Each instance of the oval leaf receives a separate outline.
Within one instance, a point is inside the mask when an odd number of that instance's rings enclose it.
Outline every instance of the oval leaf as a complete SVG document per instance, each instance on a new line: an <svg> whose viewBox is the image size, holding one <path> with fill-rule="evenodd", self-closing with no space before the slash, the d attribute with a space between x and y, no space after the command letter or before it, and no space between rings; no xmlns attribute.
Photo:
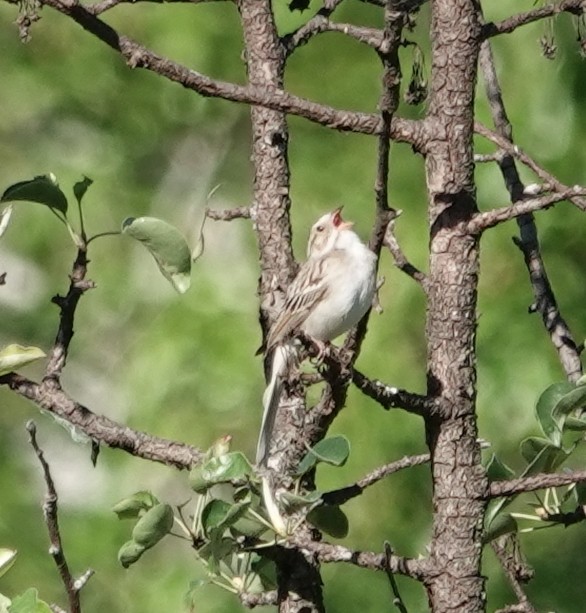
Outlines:
<svg viewBox="0 0 586 613"><path fill-rule="evenodd" d="M10 613L52 613L52 611L48 604L38 598L38 593L36 588L30 588L22 594L14 598L9 609Z"/></svg>
<svg viewBox="0 0 586 613"><path fill-rule="evenodd" d="M347 536L349 529L348 519L342 510L337 506L323 505L312 510L307 516L308 521L321 531L335 538L343 538Z"/></svg>
<svg viewBox="0 0 586 613"><path fill-rule="evenodd" d="M550 439L553 444L557 446L561 444L563 420L560 420L558 415L554 415L554 409L563 397L574 389L574 385L569 382L565 381L551 385L541 394L536 406L536 414L541 428L546 437Z"/></svg>
<svg viewBox="0 0 586 613"><path fill-rule="evenodd" d="M131 519L138 518L140 513L153 507L160 501L148 491L140 491L127 498L120 501L111 509L117 514L119 519Z"/></svg>
<svg viewBox="0 0 586 613"><path fill-rule="evenodd" d="M61 212L66 216L68 205L67 200L64 194L59 187L54 175L50 174L48 175L38 176L31 180L17 183L7 188L1 197L0 201L4 202L13 201L27 201L39 203Z"/></svg>
<svg viewBox="0 0 586 613"><path fill-rule="evenodd" d="M334 436L336 437L327 438L320 441L310 450L300 463L297 472L298 476L304 474L314 467L319 462L323 462L337 466L342 466L346 461L350 452L350 447L348 439L344 436Z"/></svg>
<svg viewBox="0 0 586 613"><path fill-rule="evenodd" d="M561 397L554 407L552 413L554 417L560 416L566 416L573 411L583 406L586 402L586 385L581 385L576 387Z"/></svg>
<svg viewBox="0 0 586 613"><path fill-rule="evenodd" d="M133 539L123 544L118 553L118 560L124 568L128 568L132 564L136 562L142 555L146 549L145 547L137 543Z"/></svg>
<svg viewBox="0 0 586 613"><path fill-rule="evenodd" d="M514 476L514 471L507 466L499 460L495 454L492 455L487 464L486 467L487 474L490 481L498 481L510 479Z"/></svg>
<svg viewBox="0 0 586 613"><path fill-rule="evenodd" d="M517 520L508 513L503 513L494 518L490 525L490 526L483 536L483 543L488 543L497 538L506 534L517 532L518 529Z"/></svg>
<svg viewBox="0 0 586 613"><path fill-rule="evenodd" d="M563 463L569 454L563 449L554 445L548 440L536 437L530 437L523 440L520 447L521 452L528 465L523 473L523 477L541 472L549 473L553 471Z"/></svg>
<svg viewBox="0 0 586 613"><path fill-rule="evenodd" d="M205 492L208 488L219 483L222 483L245 479L252 475L252 466L246 458L241 452L231 452L217 457L212 457L207 461L191 470L189 478L190 484L193 490L199 493Z"/></svg>
<svg viewBox="0 0 586 613"><path fill-rule="evenodd" d="M172 508L167 504L158 504L147 511L134 527L132 534L132 539L138 544L147 549L152 547L168 534L172 527L174 519Z"/></svg>
<svg viewBox="0 0 586 613"><path fill-rule="evenodd" d="M85 176L82 180L74 184L73 189L74 194L78 203L81 204L81 200L82 200L88 188L93 184L93 180Z"/></svg>
<svg viewBox="0 0 586 613"><path fill-rule="evenodd" d="M0 577L6 573L10 569L14 562L17 554L16 550L5 548L0 548Z"/></svg>
<svg viewBox="0 0 586 613"><path fill-rule="evenodd" d="M209 534L212 530L219 529L224 529L235 523L245 514L249 507L249 503L232 504L222 500L214 499L207 504L203 510L201 519L205 534Z"/></svg>
<svg viewBox="0 0 586 613"><path fill-rule="evenodd" d="M175 227L159 219L150 217L142 217L138 218L127 218L122 225L122 232L139 241L148 249L153 256L161 272L179 293L184 293L189 289L191 281L190 275L191 271L191 255L189 247L184 237Z"/></svg>
<svg viewBox="0 0 586 613"><path fill-rule="evenodd" d="M12 344L7 346L0 351L0 375L3 375L23 366L45 357L45 353L40 348L34 347L26 347L16 344Z"/></svg>

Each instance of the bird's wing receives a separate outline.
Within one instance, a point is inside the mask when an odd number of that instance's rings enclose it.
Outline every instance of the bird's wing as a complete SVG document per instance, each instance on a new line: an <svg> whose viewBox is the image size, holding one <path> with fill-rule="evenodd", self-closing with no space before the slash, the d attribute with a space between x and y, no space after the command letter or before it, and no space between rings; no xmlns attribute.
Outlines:
<svg viewBox="0 0 586 613"><path fill-rule="evenodd" d="M324 276L324 258L310 260L305 263L288 289L283 309L279 316L270 330L266 345L268 351L277 344L285 339L294 331L300 327L319 302L324 298L328 291L329 287Z"/></svg>

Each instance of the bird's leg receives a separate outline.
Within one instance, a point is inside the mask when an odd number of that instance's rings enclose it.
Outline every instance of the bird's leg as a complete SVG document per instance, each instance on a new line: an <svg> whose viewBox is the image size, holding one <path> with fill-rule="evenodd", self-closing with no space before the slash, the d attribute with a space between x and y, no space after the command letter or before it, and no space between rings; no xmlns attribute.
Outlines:
<svg viewBox="0 0 586 613"><path fill-rule="evenodd" d="M311 357L310 361L318 367L322 365L327 357L330 355L331 343L328 341L323 341L313 338L312 337L312 341L317 351L317 355Z"/></svg>

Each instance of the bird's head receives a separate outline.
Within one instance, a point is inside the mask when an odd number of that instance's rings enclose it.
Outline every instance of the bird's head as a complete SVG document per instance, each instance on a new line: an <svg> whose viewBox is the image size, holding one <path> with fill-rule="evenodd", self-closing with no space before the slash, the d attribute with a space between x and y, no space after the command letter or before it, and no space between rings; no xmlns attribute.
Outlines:
<svg viewBox="0 0 586 613"><path fill-rule="evenodd" d="M323 255L334 249L339 238L344 232L350 230L353 226L353 222L344 221L341 216L342 206L333 211L322 216L312 227L310 234L307 251L307 257L318 257Z"/></svg>

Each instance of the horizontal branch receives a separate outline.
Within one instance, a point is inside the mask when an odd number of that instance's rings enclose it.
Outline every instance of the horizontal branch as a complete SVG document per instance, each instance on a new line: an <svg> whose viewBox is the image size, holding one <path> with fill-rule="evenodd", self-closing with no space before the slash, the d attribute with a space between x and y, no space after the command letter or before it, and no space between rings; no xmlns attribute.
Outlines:
<svg viewBox="0 0 586 613"><path fill-rule="evenodd" d="M147 434L122 425L104 416L98 415L73 400L50 378L39 384L15 373L0 376L0 385L6 385L22 397L31 401L39 408L47 411L70 424L98 443L122 450L134 456L187 470L204 458L203 452L189 445Z"/></svg>
<svg viewBox="0 0 586 613"><path fill-rule="evenodd" d="M511 220L526 214L549 208L555 204L565 200L571 200L576 197L586 197L586 188L576 186L560 192L556 192L535 198L527 198L520 200L509 206L478 213L474 215L471 221L466 224L466 231L472 233L479 233L486 229L496 226L497 224Z"/></svg>
<svg viewBox="0 0 586 613"><path fill-rule="evenodd" d="M525 12L514 15L500 22L490 22L485 24L482 29L482 34L483 38L489 38L500 34L511 33L516 29L524 25L565 12L580 16L586 11L586 3L582 0L563 0L557 4L553 3Z"/></svg>
<svg viewBox="0 0 586 613"><path fill-rule="evenodd" d="M205 213L205 217L218 221L230 221L234 219L243 218L247 219L251 217L251 207L236 207L231 209L215 210L217 209L206 208Z"/></svg>
<svg viewBox="0 0 586 613"><path fill-rule="evenodd" d="M378 380L371 380L355 369L352 370L352 380L356 387L366 395L376 401L386 410L393 408L400 408L408 412L420 415L427 415L433 413L436 407L433 402L428 397L408 392L398 388L387 385Z"/></svg>
<svg viewBox="0 0 586 613"><path fill-rule="evenodd" d="M186 3L197 4L209 2L230 1L228 0L103 0L94 4L87 6L88 10L96 16L114 8L120 4L135 4L139 1L143 2L158 3L162 4L167 3L171 4L176 3Z"/></svg>
<svg viewBox="0 0 586 613"><path fill-rule="evenodd" d="M352 550L344 546L331 544L323 541L318 542L305 538L293 537L288 540L287 545L296 548L309 552L322 563L338 563L343 562L352 564L359 567L374 570L386 571L388 567L385 553L378 553ZM427 576L427 561L423 559L413 559L392 555L390 559L390 570L395 574L401 574L419 580Z"/></svg>
<svg viewBox="0 0 586 613"><path fill-rule="evenodd" d="M404 469L426 463L430 461L430 454L423 454L414 456L406 456L401 459L379 467L374 470L352 485L322 494L322 499L325 504L334 505L340 505L359 495L368 487L376 483L385 477Z"/></svg>
<svg viewBox="0 0 586 613"><path fill-rule="evenodd" d="M494 498L513 495L552 487L560 487L586 481L586 470L581 471L570 471L562 473L548 474L544 473L516 479L501 481L497 481L490 484L488 498Z"/></svg>
<svg viewBox="0 0 586 613"><path fill-rule="evenodd" d="M230 101L260 106L302 117L318 124L332 129L372 135L381 133L384 129L384 122L378 114L340 110L293 95L283 90L241 85L214 79L158 55L131 39L120 34L110 26L98 18L89 10L75 0L41 0L42 4L50 7L71 18L85 29L123 56L130 68L144 68L177 83L204 96L221 98ZM409 143L418 151L423 145L423 126L421 121L393 118L389 137L396 141Z"/></svg>

